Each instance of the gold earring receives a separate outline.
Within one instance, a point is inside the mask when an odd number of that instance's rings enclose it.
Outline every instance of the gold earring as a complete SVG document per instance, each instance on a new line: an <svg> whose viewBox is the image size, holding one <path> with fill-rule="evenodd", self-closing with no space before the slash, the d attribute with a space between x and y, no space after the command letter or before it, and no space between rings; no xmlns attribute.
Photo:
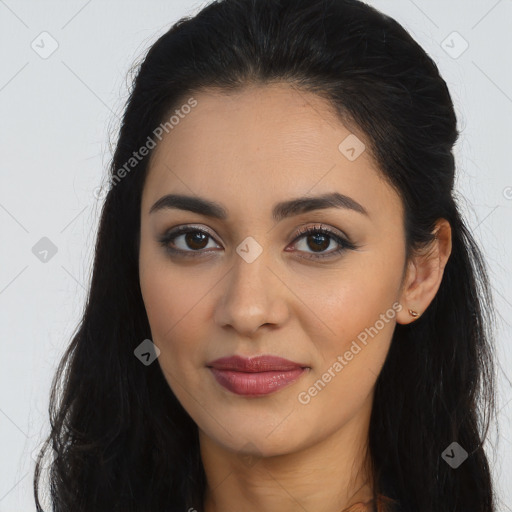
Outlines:
<svg viewBox="0 0 512 512"><path fill-rule="evenodd" d="M414 317L418 317L420 315L417 312L411 309L408 310L410 315Z"/></svg>

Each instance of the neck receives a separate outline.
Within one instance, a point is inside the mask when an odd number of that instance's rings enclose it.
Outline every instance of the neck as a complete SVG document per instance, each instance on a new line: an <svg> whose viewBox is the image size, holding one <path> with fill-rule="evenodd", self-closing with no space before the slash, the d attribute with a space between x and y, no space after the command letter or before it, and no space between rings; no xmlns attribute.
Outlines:
<svg viewBox="0 0 512 512"><path fill-rule="evenodd" d="M216 443L200 429L199 436L202 460L207 480L204 507L204 512L227 512L239 510L254 512L277 510L281 512L295 512L299 510L314 510L318 512L339 512L359 502L365 502L372 498L371 465L367 450L368 428L361 428L361 418L355 418L320 442L290 453L258 458L248 449L246 453L236 453ZM365 423L369 426L369 414Z"/></svg>

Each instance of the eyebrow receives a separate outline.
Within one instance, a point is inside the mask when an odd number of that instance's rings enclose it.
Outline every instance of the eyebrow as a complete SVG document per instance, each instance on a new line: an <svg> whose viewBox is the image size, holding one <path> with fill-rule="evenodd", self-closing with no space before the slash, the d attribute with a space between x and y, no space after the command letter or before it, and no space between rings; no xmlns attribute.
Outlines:
<svg viewBox="0 0 512 512"><path fill-rule="evenodd" d="M315 210L331 208L337 208L353 210L369 217L367 210L360 204L351 197L335 192L316 196L305 196L277 203L272 210L272 217L274 221L278 222L286 218ZM150 209L149 214L163 210L170 209L177 209L189 211L209 217L217 219L224 220L228 218L228 212L221 204L196 196L190 196L178 194L167 194L156 201Z"/></svg>

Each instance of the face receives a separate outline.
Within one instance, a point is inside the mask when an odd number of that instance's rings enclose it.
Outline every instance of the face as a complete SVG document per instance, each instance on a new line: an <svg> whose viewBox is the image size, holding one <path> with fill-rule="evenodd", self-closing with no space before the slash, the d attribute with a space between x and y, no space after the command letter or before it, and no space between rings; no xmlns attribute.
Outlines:
<svg viewBox="0 0 512 512"><path fill-rule="evenodd" d="M161 350L157 360L172 391L205 435L227 449L238 450L250 442L264 456L288 453L316 444L350 423L362 410L371 406L374 385L389 349L398 311L405 257L402 203L395 192L380 176L378 168L362 145L365 135L353 133L339 121L323 98L277 83L225 95L208 90L192 95L197 103L162 139L153 153L143 191L141 210L140 283L154 344ZM227 371L215 373L240 388L228 388L220 384L208 363L234 354L246 357L271 354L300 364L298 371L267 373L268 379ZM171 193L217 203L224 215L213 215L203 207L189 211L187 201L158 200ZM302 198L315 198L336 193L339 197L323 207L310 201L277 208L278 204ZM286 383L281 387L271 387L277 382Z"/></svg>

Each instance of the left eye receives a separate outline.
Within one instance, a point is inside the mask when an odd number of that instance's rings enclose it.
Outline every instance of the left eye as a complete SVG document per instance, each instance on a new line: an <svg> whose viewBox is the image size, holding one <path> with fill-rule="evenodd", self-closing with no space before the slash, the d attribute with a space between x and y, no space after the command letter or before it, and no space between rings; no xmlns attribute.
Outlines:
<svg viewBox="0 0 512 512"><path fill-rule="evenodd" d="M159 241L164 247L168 251L173 255L186 257L189 256L194 257L204 255L204 249L213 249L208 246L208 239L214 239L209 233L201 229L186 226L182 226L163 235ZM294 247L298 245L297 240L305 239L307 248L314 250L306 259L317 259L326 258L338 254L347 249L356 249L355 245L336 234L327 228L321 226L319 227L310 227L300 232L293 242ZM332 240L339 247L327 253L322 252L330 247ZM183 237L184 247L179 247L177 241ZM220 248L218 245L213 248ZM321 254L314 254L319 251Z"/></svg>
<svg viewBox="0 0 512 512"><path fill-rule="evenodd" d="M305 239L307 247L314 250L312 255L305 257L311 259L319 259L331 257L339 254L347 249L356 249L356 246L347 240L336 234L329 229L321 226L317 227L309 227L302 231L296 239L296 240ZM333 240L338 246L338 248L326 253L321 252L318 256L316 253L316 249L323 251L327 249L331 244Z"/></svg>

